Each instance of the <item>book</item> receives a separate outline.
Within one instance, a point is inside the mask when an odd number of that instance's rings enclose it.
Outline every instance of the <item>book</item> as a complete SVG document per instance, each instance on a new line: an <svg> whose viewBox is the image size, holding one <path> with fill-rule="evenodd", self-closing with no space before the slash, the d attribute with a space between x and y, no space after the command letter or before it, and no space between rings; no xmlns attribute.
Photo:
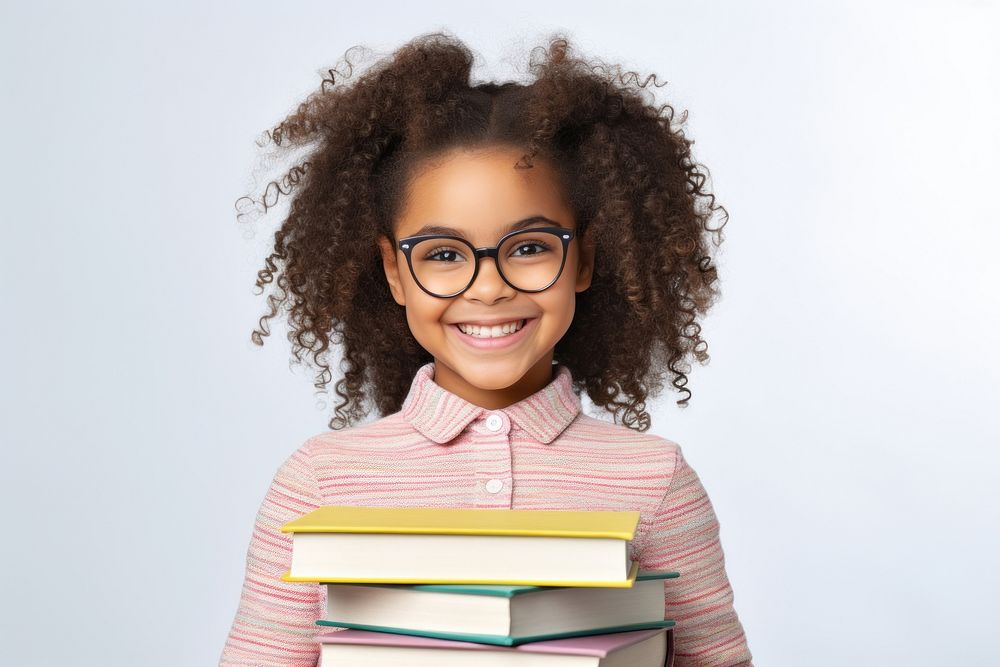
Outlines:
<svg viewBox="0 0 1000 667"><path fill-rule="evenodd" d="M509 646L557 638L674 626L674 621L664 619L664 580L679 577L677 572L639 570L632 588L489 585L405 585L327 584L327 615L317 625L414 635Z"/></svg>
<svg viewBox="0 0 1000 667"><path fill-rule="evenodd" d="M533 642L511 647L350 629L320 633L317 638L320 643L321 665L350 665L354 667L386 667L400 665L411 667L467 667L471 665L486 667L668 667L673 661L673 628L662 628Z"/></svg>
<svg viewBox="0 0 1000 667"><path fill-rule="evenodd" d="M535 585L585 587L632 587L630 548L639 519L639 511L595 511L434 508L421 507L401 508L325 505L283 525L281 531L292 533L292 555L290 569L282 575L282 580L338 583Z"/></svg>

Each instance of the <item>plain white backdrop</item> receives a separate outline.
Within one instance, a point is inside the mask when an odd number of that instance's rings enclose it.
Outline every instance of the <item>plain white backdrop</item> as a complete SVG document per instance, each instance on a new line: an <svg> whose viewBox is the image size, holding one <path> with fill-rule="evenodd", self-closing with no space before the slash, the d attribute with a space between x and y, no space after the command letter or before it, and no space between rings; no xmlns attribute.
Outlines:
<svg viewBox="0 0 1000 667"><path fill-rule="evenodd" d="M659 98L688 113L687 132L730 218L720 258L723 297L704 327L712 362L692 369L690 409L676 408L677 394L663 394L655 405L653 431L680 443L715 504L738 612L757 665L995 665L1000 515L1000 376L996 185L1000 176L1000 8L996 2L618 2L390 3L3 3L0 46L3 89L2 257L10 308L4 308L0 471L3 495L0 664L9 665L216 665L237 605L253 519L276 467L308 437L326 429L333 401L318 407L307 369L291 366L282 324L260 349L248 337L266 304L251 290L279 217L267 215L249 237L235 219L234 201L248 191L258 137L319 85L321 73L356 43L386 54L419 33L447 29L481 54L477 79L523 77L528 50L560 31L582 52L668 81Z"/></svg>

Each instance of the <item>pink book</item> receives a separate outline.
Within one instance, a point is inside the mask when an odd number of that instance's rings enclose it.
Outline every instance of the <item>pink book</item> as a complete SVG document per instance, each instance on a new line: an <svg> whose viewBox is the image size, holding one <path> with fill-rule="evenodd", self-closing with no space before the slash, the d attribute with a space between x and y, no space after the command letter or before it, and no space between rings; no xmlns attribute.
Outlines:
<svg viewBox="0 0 1000 667"><path fill-rule="evenodd" d="M547 664L540 654L591 657L590 662L582 658L579 664L600 666L621 664L630 667L671 667L673 660L673 628L658 628L607 634L572 637L527 643L511 647L409 635L351 629L325 632L317 634L317 641L321 642L323 657L329 656L330 664L347 664L336 662L345 658L359 661L348 664L378 665L400 664L415 665L429 665L469 665L471 658L461 656L462 651L486 651L500 655L509 654L511 665L524 665ZM406 663L391 662L405 657ZM528 660L531 656L526 654L536 654L537 660ZM349 649L342 652L338 651L340 647ZM509 664L505 661L494 664Z"/></svg>

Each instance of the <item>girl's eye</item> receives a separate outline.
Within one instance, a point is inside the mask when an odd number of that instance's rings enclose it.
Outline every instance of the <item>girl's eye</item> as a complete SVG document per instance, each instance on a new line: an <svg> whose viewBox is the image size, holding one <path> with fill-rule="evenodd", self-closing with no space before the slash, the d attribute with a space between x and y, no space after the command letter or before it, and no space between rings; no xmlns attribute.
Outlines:
<svg viewBox="0 0 1000 667"><path fill-rule="evenodd" d="M528 241L520 241L512 250L511 255L515 257L529 257L543 253L550 249L549 243L539 240L532 240Z"/></svg>
<svg viewBox="0 0 1000 667"><path fill-rule="evenodd" d="M447 246L439 246L427 252L424 257L427 261L452 262L459 261L462 259L461 254L458 250Z"/></svg>

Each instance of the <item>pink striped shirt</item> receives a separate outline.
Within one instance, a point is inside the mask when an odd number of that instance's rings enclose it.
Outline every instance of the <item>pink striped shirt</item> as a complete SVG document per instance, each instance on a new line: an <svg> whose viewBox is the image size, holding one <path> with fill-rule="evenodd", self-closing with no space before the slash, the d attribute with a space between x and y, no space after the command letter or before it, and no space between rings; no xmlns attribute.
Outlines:
<svg viewBox="0 0 1000 667"><path fill-rule="evenodd" d="M415 506L524 509L639 510L641 519L630 552L643 568L677 570L682 577L665 582L665 617L675 620L675 666L751 666L751 654L733 603L734 596L726 573L717 519L704 487L675 442L583 414L568 367L557 365L552 382L536 393L506 408L491 411L471 403L435 384L433 361L418 369L400 411L367 424L312 436L279 467L260 507L248 549L241 597L219 666L316 667L319 654L316 620L326 616L324 585L283 582L279 576L289 568L292 536L279 530L283 524L324 504L395 507Z"/></svg>

